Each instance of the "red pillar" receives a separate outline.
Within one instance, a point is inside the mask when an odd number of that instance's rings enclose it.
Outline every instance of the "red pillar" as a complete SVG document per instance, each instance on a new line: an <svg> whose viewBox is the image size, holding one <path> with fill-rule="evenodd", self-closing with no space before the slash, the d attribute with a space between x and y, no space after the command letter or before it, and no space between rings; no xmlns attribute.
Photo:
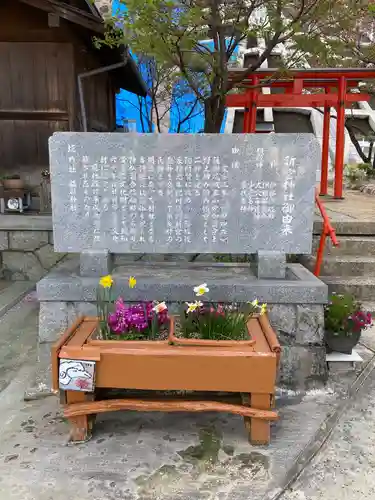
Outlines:
<svg viewBox="0 0 375 500"><path fill-rule="evenodd" d="M294 78L293 82L292 93L297 95L301 95L303 92L303 87L304 87L303 83L304 83L303 79L299 78Z"/></svg>
<svg viewBox="0 0 375 500"><path fill-rule="evenodd" d="M341 76L339 80L338 94L337 117L336 140L335 169L334 199L343 199L343 180L344 158L345 130L345 108L346 86L346 82L345 77Z"/></svg>
<svg viewBox="0 0 375 500"><path fill-rule="evenodd" d="M255 87L258 85L259 81L257 77L254 77L253 82L254 88L252 91L252 95L250 113L250 131L251 133L255 133L256 129L257 107L257 103L258 89Z"/></svg>
<svg viewBox="0 0 375 500"><path fill-rule="evenodd" d="M254 88L247 91L246 94L247 107L245 108L243 130L244 133L254 133L256 130L257 103L258 88ZM258 77L254 77L251 82L251 85L254 86L258 85L259 81Z"/></svg>
<svg viewBox="0 0 375 500"><path fill-rule="evenodd" d="M246 133L250 133L251 131L251 114L252 96L252 92L253 91L249 90L245 93L246 98L247 106L245 109L244 115L243 132Z"/></svg>
<svg viewBox="0 0 375 500"><path fill-rule="evenodd" d="M330 122L330 107L326 105L324 108L323 134L322 149L321 172L320 191L320 195L327 195L328 187L328 170L329 148ZM328 93L328 90L325 91Z"/></svg>

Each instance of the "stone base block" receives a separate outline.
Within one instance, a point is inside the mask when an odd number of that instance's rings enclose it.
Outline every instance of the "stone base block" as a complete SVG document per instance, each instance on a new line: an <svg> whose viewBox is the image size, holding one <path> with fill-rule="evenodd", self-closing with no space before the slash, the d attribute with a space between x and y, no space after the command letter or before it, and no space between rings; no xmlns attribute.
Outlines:
<svg viewBox="0 0 375 500"><path fill-rule="evenodd" d="M328 371L326 359L326 350L324 345L320 346L295 346L289 345L287 346L282 346L278 384L296 390L308 390L327 381L328 375Z"/></svg>
<svg viewBox="0 0 375 500"><path fill-rule="evenodd" d="M284 336L287 344L291 341L301 345L323 345L324 333L324 311L323 304L270 304L268 308L268 312L271 323L278 332L282 342Z"/></svg>
<svg viewBox="0 0 375 500"><path fill-rule="evenodd" d="M39 314L39 343L49 342L53 342L58 339L59 335L65 331L68 325L68 308L66 302L41 302Z"/></svg>
<svg viewBox="0 0 375 500"><path fill-rule="evenodd" d="M200 283L206 282L210 288L209 297L212 302L246 302L257 297L259 301L268 303L270 320L277 333L283 348L281 360L279 380L280 384L303 390L318 382L324 382L327 377L327 368L323 338L323 305L327 300L327 286L298 264L288 264L286 276L289 279L257 279L246 264L206 264L200 263L183 265L179 262L153 264L145 262L139 265L130 263L123 269L118 267L113 274L115 285L115 294L125 297L128 302L135 302L145 300L166 300L172 312L179 301L191 301L194 297L192 288ZM41 303L39 322L39 339L42 349L50 348L52 344L65 329L80 315L96 315L96 290L98 283L97 277L82 277L76 272L68 271L70 266L60 267L39 282L37 287L38 297ZM50 360L49 356L40 358L40 373L45 375L40 377L42 387L41 394L45 389L44 384L48 385L48 373ZM137 277L137 287L129 290L128 281L129 274Z"/></svg>
<svg viewBox="0 0 375 500"><path fill-rule="evenodd" d="M80 254L80 276L91 276L95 277L106 276L112 272L111 257L107 250L86 250Z"/></svg>
<svg viewBox="0 0 375 500"><path fill-rule="evenodd" d="M260 279L285 279L286 275L286 255L278 252L268 251L263 251L257 253L256 261L257 277Z"/></svg>
<svg viewBox="0 0 375 500"><path fill-rule="evenodd" d="M285 279L258 279L252 272L248 264L226 263L209 264L200 262L194 263L172 262L157 263L143 262L130 264L114 269L112 274L115 282L115 293L126 297L128 301L152 300L181 301L190 301L194 298L193 287L201 283L207 282L210 290L209 299L215 302L245 302L258 298L261 303L265 302L271 304L323 304L327 302L328 287L300 264L288 264ZM97 277L84 277L73 274L68 275L62 269L56 269L37 284L38 297L40 301L92 302L96 300L98 281ZM137 277L137 287L129 289L128 280L130 275Z"/></svg>
<svg viewBox="0 0 375 500"><path fill-rule="evenodd" d="M356 363L348 362L328 362L328 369L331 374L344 373L351 372L356 370Z"/></svg>

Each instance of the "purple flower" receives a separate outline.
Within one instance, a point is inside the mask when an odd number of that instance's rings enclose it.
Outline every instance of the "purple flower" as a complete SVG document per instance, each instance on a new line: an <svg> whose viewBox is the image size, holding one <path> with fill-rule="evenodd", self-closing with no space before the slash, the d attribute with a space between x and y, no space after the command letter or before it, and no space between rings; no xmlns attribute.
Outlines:
<svg viewBox="0 0 375 500"><path fill-rule="evenodd" d="M108 324L112 332L120 334L133 331L142 332L150 327L151 322L154 315L152 302L146 302L127 306L121 297L115 303L115 309L113 313L109 314L108 319ZM168 317L165 313L158 318L160 325L168 320Z"/></svg>

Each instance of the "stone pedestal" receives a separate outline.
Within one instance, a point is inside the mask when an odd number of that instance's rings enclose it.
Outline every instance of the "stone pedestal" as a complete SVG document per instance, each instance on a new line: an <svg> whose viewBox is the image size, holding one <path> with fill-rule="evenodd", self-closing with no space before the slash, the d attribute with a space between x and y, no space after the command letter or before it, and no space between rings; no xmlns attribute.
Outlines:
<svg viewBox="0 0 375 500"><path fill-rule="evenodd" d="M324 304L319 304L270 304L269 309L269 316L271 324L277 332L282 349L279 377L279 384L298 390L306 390L327 380L328 373L326 359L326 351L324 341Z"/></svg>
<svg viewBox="0 0 375 500"><path fill-rule="evenodd" d="M149 263L127 262L124 267L118 267L113 270L116 294L123 296L130 302L145 300L166 300L172 309L180 302L190 301L194 299L193 286L206 281L210 289L209 298L214 302L247 302L255 298L268 304L270 321L276 332L283 347L279 377L279 384L293 389L304 390L315 384L324 382L327 377L327 365L325 360L323 307L327 300L327 286L306 269L299 264L286 264L284 280L272 278L259 278L251 272L248 264L201 263L187 263L179 262ZM95 305L98 276L79 276L82 269L82 257L55 270L39 282L37 287L38 297L41 303L39 323L39 341L45 350L50 348L52 344L67 327L80 315L96 315ZM129 289L128 279L131 274L139 278L135 289ZM93 262L106 263L106 257L104 253L99 257L94 255ZM39 373L48 373L48 364L40 365ZM91 262L91 254L86 254L87 262ZM48 380L48 376L39 375L39 379ZM100 266L95 269L103 271L108 269ZM32 398L32 391L28 391L28 398ZM35 398L41 391L34 390ZM94 266L89 265L87 269L92 270ZM47 389L43 386L44 394Z"/></svg>
<svg viewBox="0 0 375 500"><path fill-rule="evenodd" d="M112 272L112 265L111 256L108 250L86 250L80 253L80 275L84 277L95 277L106 276Z"/></svg>
<svg viewBox="0 0 375 500"><path fill-rule="evenodd" d="M286 265L286 259L285 254L279 252L271 251L258 251L256 258L256 263L257 275L258 279L285 279Z"/></svg>

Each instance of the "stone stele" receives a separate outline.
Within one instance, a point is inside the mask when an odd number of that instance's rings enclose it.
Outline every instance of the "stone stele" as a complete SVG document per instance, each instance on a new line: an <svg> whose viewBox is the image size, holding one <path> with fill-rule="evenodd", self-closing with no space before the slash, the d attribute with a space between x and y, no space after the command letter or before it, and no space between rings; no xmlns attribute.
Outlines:
<svg viewBox="0 0 375 500"><path fill-rule="evenodd" d="M278 134L266 135L244 134L222 135L209 134L189 135L181 134L55 133L50 140L50 151L55 251L63 252L80 252L86 250L107 250L111 253L253 253L260 251L306 254L311 252L316 164L320 156L317 140L312 134Z"/></svg>

